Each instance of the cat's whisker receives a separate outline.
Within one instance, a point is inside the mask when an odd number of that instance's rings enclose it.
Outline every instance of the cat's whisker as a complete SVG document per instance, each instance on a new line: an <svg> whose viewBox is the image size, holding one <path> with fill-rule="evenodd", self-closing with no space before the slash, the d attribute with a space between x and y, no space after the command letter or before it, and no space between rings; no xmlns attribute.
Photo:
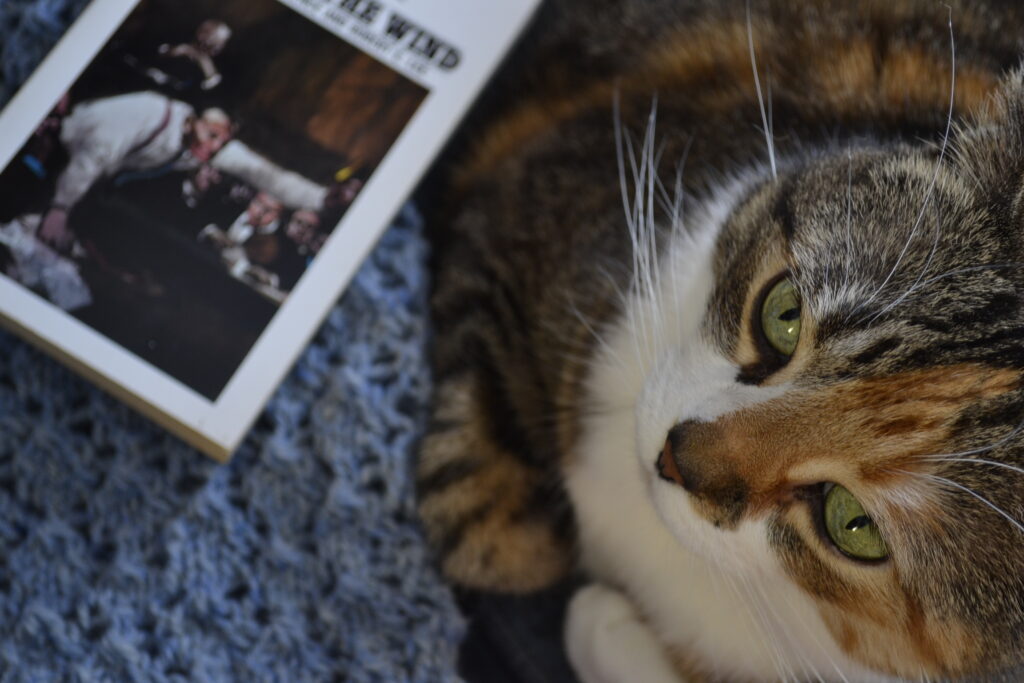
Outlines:
<svg viewBox="0 0 1024 683"><path fill-rule="evenodd" d="M1008 442L1012 439L1024 429L1024 419L1009 432L1009 433L997 440L985 446L954 453L940 454L930 454L917 456L918 459L945 458L952 458L961 457L983 453L994 449Z"/></svg>
<svg viewBox="0 0 1024 683"><path fill-rule="evenodd" d="M768 135L768 139L774 141L773 101L772 96L772 85L770 65L766 66L766 84L767 114L768 118L767 123Z"/></svg>
<svg viewBox="0 0 1024 683"><path fill-rule="evenodd" d="M916 283L899 299L892 302L876 314L875 318L886 313L908 299L910 295L919 290L923 289L937 281L953 276L970 272L974 272L986 270L1008 269L1024 267L1024 263L1016 262L1008 262L1010 263L987 264L975 266L970 266L954 269L928 279L922 282Z"/></svg>
<svg viewBox="0 0 1024 683"><path fill-rule="evenodd" d="M650 298L644 293L647 282L647 265L645 257L643 230L643 199L644 177L647 171L643 149L641 147L641 158L643 159L637 171L631 139L627 138L628 149L634 164L634 184L633 223L635 231L631 236L633 247L633 258L636 270L634 280L634 291L639 304L638 311L641 321L642 343L642 350L646 357L650 355L653 347L654 330L650 327L650 322L653 318L650 309Z"/></svg>
<svg viewBox="0 0 1024 683"><path fill-rule="evenodd" d="M956 462L987 465L1007 469L1024 475L1024 468L1019 467L1006 463L984 459L951 457L947 456L926 456L919 459L928 461L943 462Z"/></svg>
<svg viewBox="0 0 1024 683"><path fill-rule="evenodd" d="M716 602L724 605L722 584L725 582L725 587L729 592L725 599L731 598L737 602L741 601L741 597L734 587L724 577L726 572L722 571L720 564L715 557L710 563L717 569L709 574L712 590L714 593ZM712 663L712 670L708 672L713 680L723 680L723 673L718 661L715 659Z"/></svg>
<svg viewBox="0 0 1024 683"><path fill-rule="evenodd" d="M573 342L563 341L561 349L554 351L561 359L577 363L584 363L591 359L594 349L589 346L584 342L580 341ZM629 366L608 347L606 343L599 339L594 342L599 346L609 360L614 364L617 369L624 370Z"/></svg>
<svg viewBox="0 0 1024 683"><path fill-rule="evenodd" d="M655 173L655 181L659 199L658 204L662 212L670 223L669 228L673 230L679 207L679 200L680 165L677 161L675 168L675 176L671 193L659 175ZM660 168L661 162L668 145L668 141L663 141L659 146L656 158L656 168ZM691 138L684 148L682 158L684 162L692 140Z"/></svg>
<svg viewBox="0 0 1024 683"><path fill-rule="evenodd" d="M783 649L780 638L784 631L775 619L772 619L765 609L764 601L755 594L752 588L752 581L742 576L741 581L750 602L755 607L755 612L759 617L765 637L766 642L773 654L777 669L784 682L788 682L791 678L795 683L801 683L794 669L794 664L790 662Z"/></svg>
<svg viewBox="0 0 1024 683"><path fill-rule="evenodd" d="M772 660L773 665L783 681L788 681L791 671L787 671L785 664L785 658L775 638L776 629L763 610L759 600L754 596L749 584L749 580L741 576L736 576L726 569L720 573L739 597L741 602L749 607L751 616L759 627L758 631L765 645ZM739 563L734 552L730 551L733 557L731 564L735 566Z"/></svg>
<svg viewBox="0 0 1024 683"><path fill-rule="evenodd" d="M646 202L644 214L644 251L647 284L654 321L658 322L662 320L661 310L659 274L657 267L656 225L655 220L655 194L657 171L661 156L656 147L656 132L658 97L656 92L653 96L644 145L645 152L644 159L647 168L646 185ZM654 338L657 343L664 337L656 328ZM656 342L653 352L657 354L660 350Z"/></svg>
<svg viewBox="0 0 1024 683"><path fill-rule="evenodd" d="M826 683L813 665L799 648L793 646L792 635L790 629L782 629L779 633L780 640L785 642L786 651L798 658L805 670L809 669L811 674L821 683ZM773 606L777 603L769 599L764 584L751 582L761 600L763 605L769 606L772 625L787 623ZM794 680L800 681L802 679L793 672Z"/></svg>
<svg viewBox="0 0 1024 683"><path fill-rule="evenodd" d="M789 681L791 676L795 683L801 683L791 667L787 665L787 659L778 638L783 629L779 629L779 624L764 609L767 602L766 596L763 592L758 596L750 579L744 575L736 575L724 567L721 574L733 587L734 591L738 594L741 588L746 597L742 601L751 608L750 614L759 627L759 631L771 657L776 670L783 681ZM743 566L733 548L727 546L722 549L731 556L728 565L732 567Z"/></svg>
<svg viewBox="0 0 1024 683"><path fill-rule="evenodd" d="M932 199L939 175L947 150L953 123L953 114L955 103L956 71L956 49L952 21L952 9L948 7L949 13L948 25L950 42L951 64L950 93L946 127L944 133L939 155L936 161L934 171L924 198L921 209L909 236L891 271L882 283L874 292L860 307L862 309L875 299L888 283L897 271L912 242L918 231ZM924 274L931 262L938 244L939 234L939 228L937 223L936 232L936 239L925 265L918 277L918 282ZM878 312L868 322L874 321L882 312ZM866 317L857 322L862 323L866 321ZM904 297L900 297L896 301L900 301Z"/></svg>
<svg viewBox="0 0 1024 683"><path fill-rule="evenodd" d="M609 358L619 369L624 371L629 368L629 364L623 359L618 354L609 344L606 340L605 337L595 330L591 323L581 311L571 302L569 303L570 313L574 315L582 326L592 337L597 345L599 345L605 357ZM578 359L583 362L588 362L592 353L592 349L585 347L581 347Z"/></svg>
<svg viewBox="0 0 1024 683"><path fill-rule="evenodd" d="M618 298L617 303L620 304L620 310L628 304L629 300L629 293L623 289L618 278L603 264L594 264L595 270L602 278L606 280L609 286Z"/></svg>
<svg viewBox="0 0 1024 683"><path fill-rule="evenodd" d="M940 484L953 487L970 495L978 500L999 514L1012 524L1016 528L1024 534L1024 524L1014 518L1001 508L980 494L966 486L962 485L947 478L937 475L928 473L907 471L907 470L889 470L893 472L913 476L921 477Z"/></svg>
<svg viewBox="0 0 1024 683"><path fill-rule="evenodd" d="M777 179L777 168L772 130L769 124L764 102L757 65L753 39L753 32L750 5L750 0L746 2L746 17L748 44L753 75L763 126L773 179Z"/></svg>
<svg viewBox="0 0 1024 683"><path fill-rule="evenodd" d="M853 202L852 193L852 150L847 146L848 167L847 172L846 223L845 228L845 247L844 262L846 265L843 276L843 291L847 291L850 283L850 274L854 251L852 240L852 206Z"/></svg>
<svg viewBox="0 0 1024 683"><path fill-rule="evenodd" d="M729 572L722 567L720 562L714 561L717 571L710 574L713 578L720 578L733 596L735 596L736 602L740 604L748 604L749 601L742 595L734 579ZM716 677L721 679L721 676Z"/></svg>
<svg viewBox="0 0 1024 683"><path fill-rule="evenodd" d="M626 173L625 148L628 144L632 170L635 178L637 173L636 164L632 151L632 146L622 124L618 88L614 94L612 106L613 110L613 123L616 152L617 167L623 207L623 212L631 238L635 238L636 230L633 206L629 197L629 185ZM637 275L636 253L634 249L633 278Z"/></svg>
<svg viewBox="0 0 1024 683"><path fill-rule="evenodd" d="M684 148L681 159L677 162L674 184L674 199L672 207L673 229L683 230L683 212L685 197L685 190L683 179L687 161L693 141L692 136L688 140Z"/></svg>
<svg viewBox="0 0 1024 683"><path fill-rule="evenodd" d="M662 335L658 334L657 324L661 319L661 306L656 259L656 228L654 216L655 194L657 184L656 171L660 158L660 152L656 152L655 139L657 100L656 94L652 99L652 106L639 155L639 159L630 136L622 132L621 117L616 107L615 116L616 122L617 155L620 160L620 182L633 250L633 291L638 300L640 337L637 341L637 360L643 364L645 356L657 356ZM634 184L633 201L629 201L629 192L625 169L625 159L628 154Z"/></svg>
<svg viewBox="0 0 1024 683"><path fill-rule="evenodd" d="M621 354L610 345L605 335L601 334L594 326L593 321L583 314L572 298L568 298L565 303L567 314L574 316L602 350L604 357L609 359L619 371L627 373L631 365ZM593 349L581 341L574 344L565 341L563 337L564 331L553 321L544 320L543 326L558 338L562 339L566 347L563 357L584 364L591 362ZM623 290L619 283L619 279L612 274L606 266L595 264L594 268L607 283L611 290L617 298L619 305L619 310L630 310L627 306L628 296ZM639 358L639 349L636 350Z"/></svg>
<svg viewBox="0 0 1024 683"><path fill-rule="evenodd" d="M623 210L633 247L631 289L638 296L640 290L639 286L640 268L636 218L635 214L634 203L630 201L630 194L626 171L626 162L627 150L634 179L638 178L639 173L631 139L622 126L619 91L616 87L612 101L614 134L616 151L616 156ZM634 330L633 343L637 362L643 366L644 354L641 347L647 347L647 323L642 318L642 311L635 311L640 307L626 306L630 319L630 329Z"/></svg>
<svg viewBox="0 0 1024 683"><path fill-rule="evenodd" d="M683 174L692 141L692 137L685 146L682 157L676 167L674 186L675 197L671 209L671 223L666 265L670 272L673 301L673 313L676 317L676 331L677 338L682 338L684 333L683 317L679 315L680 309L678 270L671 260L679 249L684 249L683 243L693 241L690 235L686 232L683 222L683 207L684 197Z"/></svg>
<svg viewBox="0 0 1024 683"><path fill-rule="evenodd" d="M793 618L802 628L804 633L828 661L834 671L844 683L850 683L833 657L823 643L819 635L819 630L808 624L807 621L792 604L787 595L787 599L783 603L788 609ZM821 676L817 671L815 667L811 663L811 667L819 680L823 680Z"/></svg>
<svg viewBox="0 0 1024 683"><path fill-rule="evenodd" d="M658 343L658 313L654 290L649 243L650 225L647 218L648 196L648 188L652 179L650 149L651 151L650 126L647 128L641 149L641 172L637 182L636 225L638 226L637 245L640 267L639 292L647 312L646 319L649 333L645 351L652 356L656 355Z"/></svg>

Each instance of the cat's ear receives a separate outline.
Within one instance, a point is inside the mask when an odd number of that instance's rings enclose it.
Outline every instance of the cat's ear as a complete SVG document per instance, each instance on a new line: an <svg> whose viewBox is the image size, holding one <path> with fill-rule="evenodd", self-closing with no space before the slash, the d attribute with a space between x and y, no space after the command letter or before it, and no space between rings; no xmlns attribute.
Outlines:
<svg viewBox="0 0 1024 683"><path fill-rule="evenodd" d="M1024 209L1024 68L1018 67L1007 74L996 90L961 124L957 126L952 141L952 158L966 181L977 183L981 192L998 202L1006 202L1014 217L1020 218Z"/></svg>

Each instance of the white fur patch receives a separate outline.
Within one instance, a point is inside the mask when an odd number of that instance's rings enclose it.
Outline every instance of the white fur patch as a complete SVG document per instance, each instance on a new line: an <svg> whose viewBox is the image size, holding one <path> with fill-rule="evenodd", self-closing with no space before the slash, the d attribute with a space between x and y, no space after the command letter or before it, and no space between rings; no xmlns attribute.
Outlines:
<svg viewBox="0 0 1024 683"><path fill-rule="evenodd" d="M682 683L655 633L639 618L634 606L624 594L600 584L591 584L577 591L569 604L566 622L566 644L568 656L582 683L615 683L626 680L632 683Z"/></svg>

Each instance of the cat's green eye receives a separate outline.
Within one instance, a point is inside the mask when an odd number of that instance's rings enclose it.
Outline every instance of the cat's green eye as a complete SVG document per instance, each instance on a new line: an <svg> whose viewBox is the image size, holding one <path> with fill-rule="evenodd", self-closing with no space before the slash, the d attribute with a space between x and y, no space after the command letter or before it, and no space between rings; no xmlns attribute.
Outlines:
<svg viewBox="0 0 1024 683"><path fill-rule="evenodd" d="M846 488L834 484L826 494L824 502L824 524L826 532L834 544L845 554L856 559L870 561L882 560L888 557L889 551L877 527L854 496Z"/></svg>
<svg viewBox="0 0 1024 683"><path fill-rule="evenodd" d="M801 304L798 292L791 279L786 277L777 282L768 293L762 305L761 316L761 324L765 338L774 349L787 356L792 355L796 348L799 338L801 326Z"/></svg>

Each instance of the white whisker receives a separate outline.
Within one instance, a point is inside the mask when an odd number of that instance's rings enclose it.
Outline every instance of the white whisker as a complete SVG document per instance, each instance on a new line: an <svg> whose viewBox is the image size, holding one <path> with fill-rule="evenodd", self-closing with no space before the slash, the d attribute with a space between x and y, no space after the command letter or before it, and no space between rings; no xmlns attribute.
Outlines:
<svg viewBox="0 0 1024 683"><path fill-rule="evenodd" d="M852 206L853 202L852 195L852 151L847 147L848 165L847 203L845 239L845 253L844 260L847 265L843 277L843 290L846 291L849 286L849 281L854 252L852 237Z"/></svg>
<svg viewBox="0 0 1024 683"><path fill-rule="evenodd" d="M986 264L975 266L969 266L951 270L918 283L914 283L899 299L891 303L883 310L876 314L875 318L893 308L903 301L907 300L911 294L945 278L965 273L986 270L1007 269L1011 268L1024 267L1024 263L1014 263L991 264Z"/></svg>
<svg viewBox="0 0 1024 683"><path fill-rule="evenodd" d="M633 247L632 260L632 290L638 293L640 271L638 238L633 205L630 201L626 169L626 149L627 145L634 179L639 174L631 142L623 130L618 89L616 88L613 99L613 124L620 189L623 205L623 210ZM641 350L641 340L646 348L646 322L640 319L635 307L626 305L629 318L629 328L638 331L633 336L633 343L637 362L643 364L643 354Z"/></svg>
<svg viewBox="0 0 1024 683"><path fill-rule="evenodd" d="M977 464L981 464L998 467L1010 470L1024 475L1024 468L1005 463L983 459L935 456L926 456L921 458L925 460L943 462L957 462Z"/></svg>
<svg viewBox="0 0 1024 683"><path fill-rule="evenodd" d="M749 580L744 577L737 577L726 571L722 571L722 575L738 595L741 587L746 597L742 598L743 602L751 608L750 614L759 627L759 632L768 650L774 666L783 681L788 681L792 677L796 681L796 677L786 663L782 649L776 639L777 625L768 616L763 609L763 606L753 593ZM733 567L739 564L734 552L730 550L730 554L733 555Z"/></svg>
<svg viewBox="0 0 1024 683"><path fill-rule="evenodd" d="M955 100L956 72L956 50L952 22L952 9L948 7L949 11L948 26L949 30L951 59L951 78L949 102L946 126L938 159L918 216L907 240L891 271L879 287L857 308L862 309L873 300L884 288L896 272L919 229L925 214L931 202L948 145L952 125ZM918 276L919 281L929 266L937 248L940 235L940 223L936 224L936 238L922 271ZM903 295L874 315L868 322L872 322L901 301L906 295L905 291ZM859 323L865 322L866 318L862 318Z"/></svg>
<svg viewBox="0 0 1024 683"><path fill-rule="evenodd" d="M921 459L934 458L951 458L968 456L986 452L996 448L1008 442L1024 429L1024 419L1016 427L1003 437L985 446L954 453L940 454L932 454L917 456Z"/></svg>
<svg viewBox="0 0 1024 683"><path fill-rule="evenodd" d="M773 179L777 178L777 170L772 130L768 120L758 72L753 40L753 35L750 4L750 0L746 2L746 17L748 44L752 68L766 142Z"/></svg>
<svg viewBox="0 0 1024 683"><path fill-rule="evenodd" d="M1013 517L983 496L971 489L947 478L932 474L917 472L913 472L902 470L891 470L895 472L909 475L922 477L936 482L941 484L950 486L969 494L999 514L1003 517L1024 534L1024 525Z"/></svg>
<svg viewBox="0 0 1024 683"><path fill-rule="evenodd" d="M646 278L653 318L656 324L662 320L658 279L655 212L655 194L657 170L660 155L656 155L656 131L658 98L656 93L652 99L651 111L649 117L644 146L646 152L644 159L647 168L646 187L646 203L644 214L645 239L644 243L646 270ZM663 337L656 328L654 338L656 343L652 351L657 354L660 350L656 344Z"/></svg>

